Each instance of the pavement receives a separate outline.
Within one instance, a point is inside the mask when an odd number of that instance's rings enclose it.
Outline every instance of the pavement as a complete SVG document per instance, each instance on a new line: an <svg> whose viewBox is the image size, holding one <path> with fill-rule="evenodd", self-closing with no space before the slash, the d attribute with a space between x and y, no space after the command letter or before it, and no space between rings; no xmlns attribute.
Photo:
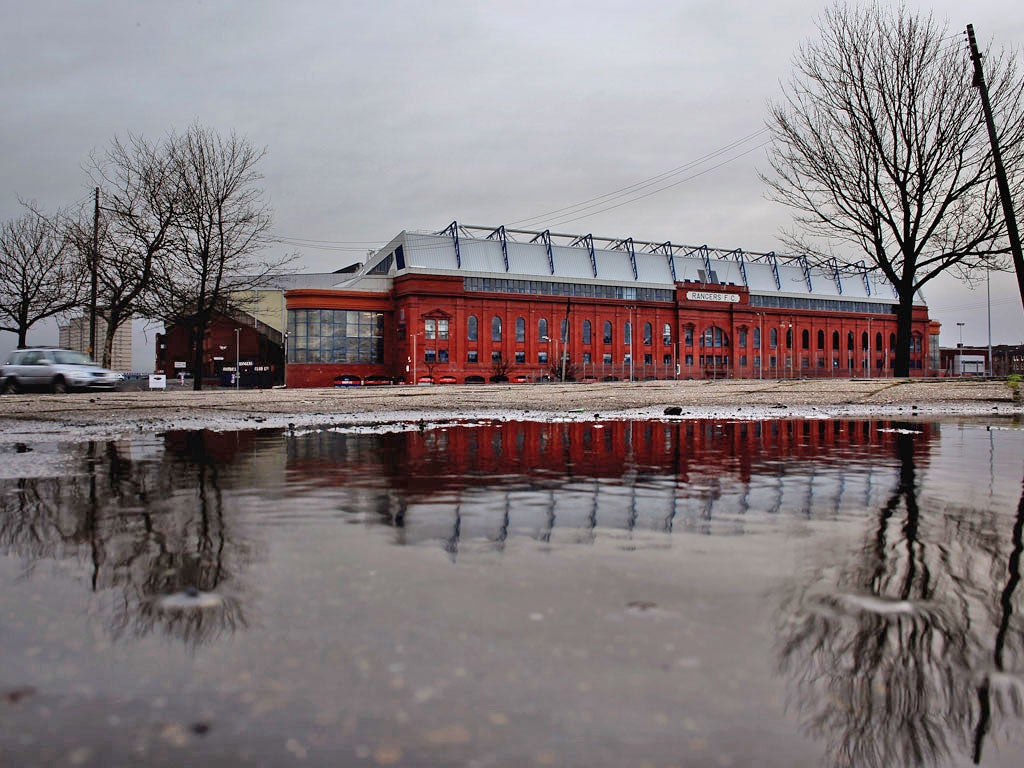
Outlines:
<svg viewBox="0 0 1024 768"><path fill-rule="evenodd" d="M372 431L421 427L426 423L476 419L519 420L567 420L673 418L918 418L961 416L1020 417L1024 411L1006 381L964 378L927 380L869 379L666 381L536 384L384 386L319 389L240 390L213 388L196 392L171 383L166 390L80 393L3 395L0 399L0 441L10 443L28 435L75 439L183 429L233 430L263 428L300 428L326 426Z"/></svg>

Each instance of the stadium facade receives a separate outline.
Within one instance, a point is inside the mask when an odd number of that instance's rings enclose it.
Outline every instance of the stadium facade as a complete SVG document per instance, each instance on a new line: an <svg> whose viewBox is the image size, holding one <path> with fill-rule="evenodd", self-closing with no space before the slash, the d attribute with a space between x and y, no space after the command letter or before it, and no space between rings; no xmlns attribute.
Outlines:
<svg viewBox="0 0 1024 768"><path fill-rule="evenodd" d="M440 232L402 232L352 273L343 275L329 288L295 288L286 292L288 386L328 386L344 378L446 383L521 382L552 378L583 380L698 378L890 377L896 337L895 293L888 282L862 265L815 267L802 257L581 235L452 224ZM921 298L914 305L911 356L912 376L930 375L938 366L938 324L929 320L927 307Z"/></svg>

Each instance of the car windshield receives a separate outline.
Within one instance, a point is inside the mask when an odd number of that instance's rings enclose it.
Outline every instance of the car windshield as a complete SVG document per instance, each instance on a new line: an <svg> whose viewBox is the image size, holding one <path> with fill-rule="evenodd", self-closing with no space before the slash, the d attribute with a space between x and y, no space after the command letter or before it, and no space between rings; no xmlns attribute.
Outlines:
<svg viewBox="0 0 1024 768"><path fill-rule="evenodd" d="M55 363L67 365L96 365L87 354L75 351L61 350L56 350L51 354Z"/></svg>

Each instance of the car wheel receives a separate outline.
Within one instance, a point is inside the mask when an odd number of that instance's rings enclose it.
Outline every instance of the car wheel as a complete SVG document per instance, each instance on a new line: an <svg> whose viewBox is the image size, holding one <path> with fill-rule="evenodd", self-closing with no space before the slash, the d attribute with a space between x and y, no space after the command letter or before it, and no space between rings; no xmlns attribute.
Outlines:
<svg viewBox="0 0 1024 768"><path fill-rule="evenodd" d="M2 391L9 394L17 394L21 392L21 389L16 379L10 376L4 384Z"/></svg>
<svg viewBox="0 0 1024 768"><path fill-rule="evenodd" d="M63 394L67 392L68 388L65 379L59 376L54 379L52 385L52 389L53 393L58 394Z"/></svg>

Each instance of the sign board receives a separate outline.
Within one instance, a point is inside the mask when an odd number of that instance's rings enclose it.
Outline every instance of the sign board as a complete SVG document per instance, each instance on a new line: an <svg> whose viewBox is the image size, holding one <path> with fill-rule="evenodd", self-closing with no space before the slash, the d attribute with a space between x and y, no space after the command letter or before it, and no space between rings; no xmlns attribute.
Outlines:
<svg viewBox="0 0 1024 768"><path fill-rule="evenodd" d="M698 291L686 291L686 299L692 301L718 302L735 303L739 303L740 299L738 294L720 292Z"/></svg>
<svg viewBox="0 0 1024 768"><path fill-rule="evenodd" d="M175 361L174 366L175 369L183 369L187 368L187 363L182 361Z"/></svg>
<svg viewBox="0 0 1024 768"><path fill-rule="evenodd" d="M166 389L166 375L162 374L151 374L149 377L149 389Z"/></svg>

